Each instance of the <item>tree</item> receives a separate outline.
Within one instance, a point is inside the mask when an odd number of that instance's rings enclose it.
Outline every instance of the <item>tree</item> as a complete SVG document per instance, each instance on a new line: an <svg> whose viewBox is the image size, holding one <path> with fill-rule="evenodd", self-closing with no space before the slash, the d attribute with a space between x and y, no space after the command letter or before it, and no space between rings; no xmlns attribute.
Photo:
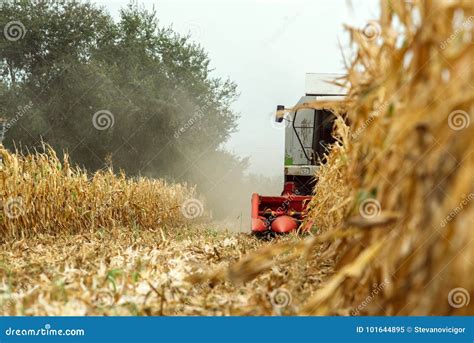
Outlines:
<svg viewBox="0 0 474 343"><path fill-rule="evenodd" d="M161 176L180 181L185 180L192 182L200 180L199 174L211 172L216 162L240 168L241 175L246 167L246 162L219 149L236 127L237 115L229 107L237 95L234 82L212 77L209 57L202 47L192 42L189 37L176 34L172 29L159 27L156 13L131 5L121 11L120 19L116 24L104 10L89 3L71 2L25 2L4 3L0 17L5 34L0 46L1 100L9 124L5 144L11 148L15 146L31 148L40 145L42 140L52 145L57 152L68 151L73 161L92 171L102 168L110 155L116 169L123 169L130 175ZM17 110L29 104L26 111ZM203 166L204 160L214 162Z"/></svg>
<svg viewBox="0 0 474 343"><path fill-rule="evenodd" d="M248 162L221 150L222 145L236 128L237 115L229 107L237 96L235 83L212 77L209 57L202 47L192 42L189 37L176 34L172 29L159 27L156 11L150 12L132 5L122 9L119 22L114 22L108 13L90 3L68 2L40 2L22 1L4 4L0 15L4 36L0 44L0 70L2 77L0 85L0 101L7 121L6 146L31 149L40 146L43 141L53 146L57 152L67 151L74 162L92 171L103 168L111 156L115 170L123 169L130 175L145 175L195 183L205 194L209 189L211 202L219 203L220 197L216 195L215 188L202 178L222 180L231 168L234 178L241 178Z"/></svg>

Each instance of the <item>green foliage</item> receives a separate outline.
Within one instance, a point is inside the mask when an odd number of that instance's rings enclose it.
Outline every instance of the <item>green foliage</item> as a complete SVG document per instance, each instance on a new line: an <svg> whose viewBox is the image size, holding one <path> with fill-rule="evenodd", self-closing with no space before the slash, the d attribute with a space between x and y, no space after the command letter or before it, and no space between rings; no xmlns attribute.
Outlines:
<svg viewBox="0 0 474 343"><path fill-rule="evenodd" d="M8 124L4 145L10 148L32 149L40 147L42 141L49 143L58 152L67 151L74 162L92 171L113 165L115 171L124 170L129 176L142 175L198 184L198 190L208 196L209 206L218 206L215 214L224 213L231 199L226 196L224 182L234 183L242 178L248 162L219 149L236 128L237 115L229 107L237 96L235 84L230 81L212 77L209 57L202 47L192 42L189 37L176 34L172 29L159 27L156 13L131 5L121 10L119 22L114 22L109 14L103 9L86 2L20 1L4 4L0 16L2 26L18 21L25 27L24 34L19 40L2 39L0 46L0 70L2 77L0 84L0 104L3 110L0 117L6 117ZM99 130L94 125L94 114L108 112L110 121L106 125L107 129Z"/></svg>
<svg viewBox="0 0 474 343"><path fill-rule="evenodd" d="M74 161L90 170L102 169L110 156L116 169L123 169L130 175L173 176L177 179L195 181L191 176L196 175L197 162L190 166L194 156L202 155L227 158L218 149L235 129L237 116L229 107L236 96L236 85L230 81L212 77L208 55L200 46L166 28L159 28L156 14L131 5L121 11L120 20L115 23L106 11L89 3L75 2L25 2L6 3L1 10L0 21L3 25L13 21L20 21L25 29L23 38L13 41L2 39L0 53L2 81L0 87L3 114L10 123L5 140L6 146L38 147L43 139L58 151L67 150ZM97 111L109 111L113 117L113 126L103 130L95 129L92 118ZM19 108L31 102L33 106L20 113Z"/></svg>

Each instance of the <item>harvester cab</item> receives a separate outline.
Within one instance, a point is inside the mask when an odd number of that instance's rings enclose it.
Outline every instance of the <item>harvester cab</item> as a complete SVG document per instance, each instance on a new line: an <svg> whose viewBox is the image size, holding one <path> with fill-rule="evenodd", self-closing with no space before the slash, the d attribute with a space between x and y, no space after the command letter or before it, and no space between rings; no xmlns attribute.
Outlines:
<svg viewBox="0 0 474 343"><path fill-rule="evenodd" d="M312 197L312 190L316 181L314 176L319 166L325 162L325 154L334 140L332 133L335 117L329 108L316 108L308 104L318 101L338 101L344 98L345 90L333 83L340 75L334 74L306 74L306 93L295 106L289 109L282 105L278 105L275 120L285 125L284 187L280 196L263 196L256 193L252 194L251 205L251 231L256 234L285 233L296 230L304 220L308 204ZM310 228L301 228L305 230Z"/></svg>

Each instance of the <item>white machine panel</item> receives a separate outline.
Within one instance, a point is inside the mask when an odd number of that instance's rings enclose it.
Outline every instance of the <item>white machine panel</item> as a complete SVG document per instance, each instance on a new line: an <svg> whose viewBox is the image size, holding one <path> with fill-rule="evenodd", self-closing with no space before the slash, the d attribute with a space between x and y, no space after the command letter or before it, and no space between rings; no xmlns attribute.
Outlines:
<svg viewBox="0 0 474 343"><path fill-rule="evenodd" d="M312 148L313 140L315 113L314 109L308 109L302 108L297 111L296 120L294 120L295 112L291 111L287 115L288 122L285 134L285 166L295 166L285 170L290 174L297 175L296 166L307 166L312 164L311 162L314 152ZM343 76L340 74L328 73L324 74L318 73L307 73L305 91L306 95L299 100L296 106L320 100L326 99L332 101L342 100L347 92L347 90L332 83ZM298 137L295 133L295 128L298 133ZM297 140L299 135L301 143Z"/></svg>

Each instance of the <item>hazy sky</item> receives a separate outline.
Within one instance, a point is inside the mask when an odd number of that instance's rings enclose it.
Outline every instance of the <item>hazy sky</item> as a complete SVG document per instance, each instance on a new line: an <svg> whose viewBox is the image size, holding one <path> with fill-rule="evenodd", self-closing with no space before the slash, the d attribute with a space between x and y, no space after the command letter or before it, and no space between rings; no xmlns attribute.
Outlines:
<svg viewBox="0 0 474 343"><path fill-rule="evenodd" d="M344 71L339 41L345 50L346 55L350 54L348 36L343 27L344 23L362 28L368 20L378 18L378 0L361 0L357 1L337 0L146 0L137 2L149 8L155 7L161 24L165 26L173 25L174 29L181 33L188 33L208 51L215 76L228 77L237 83L240 96L233 108L241 114L238 131L226 145L227 149L233 151L239 155L252 157L250 171L270 176L281 175L283 170L284 130L271 121L277 104L293 106L304 93L304 80L306 72L339 73ZM127 4L130 0L97 0L97 4L103 5L114 17L118 16L119 9Z"/></svg>

